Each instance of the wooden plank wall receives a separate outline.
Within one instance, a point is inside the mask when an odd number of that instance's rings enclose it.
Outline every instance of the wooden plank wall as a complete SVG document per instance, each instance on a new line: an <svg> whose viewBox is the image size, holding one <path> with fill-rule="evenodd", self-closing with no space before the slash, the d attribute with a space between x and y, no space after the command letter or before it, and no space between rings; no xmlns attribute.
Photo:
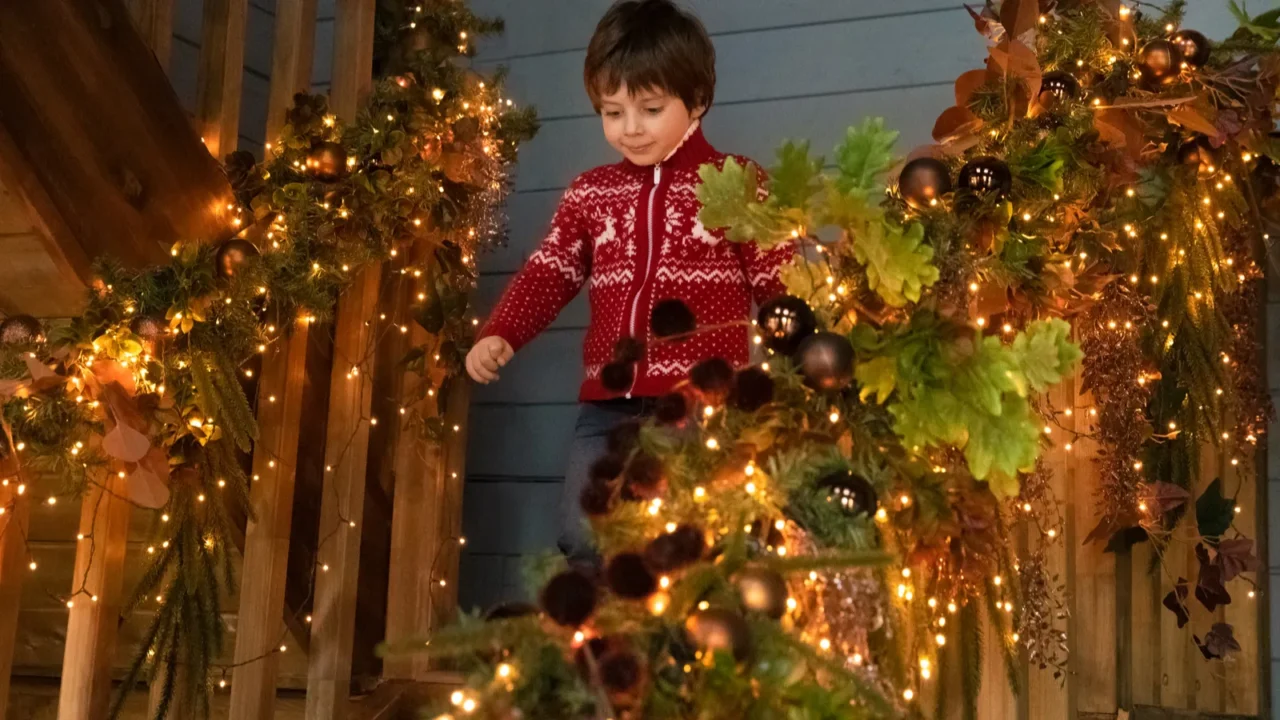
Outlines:
<svg viewBox="0 0 1280 720"><path fill-rule="evenodd" d="M816 152L828 153L849 125L868 115L882 116L902 133L901 151L927 141L936 114L952 103L952 83L959 72L980 66L985 50L962 6L949 0L903 0L890 4L848 0L686 0L704 19L718 50L717 100L706 122L708 138L718 147L769 162L776 146L787 137L811 139ZM1071 579L1069 642L1076 658L1065 685L1032 671L1028 696L1018 702L991 687L983 692L983 718L1114 717L1122 691L1126 702L1247 714L1258 712L1250 659L1212 673L1160 603L1171 582L1147 575L1150 551L1141 545L1130 557L1109 555L1080 543L1092 527L1094 478L1084 458L1089 448L1077 447L1070 457L1053 458L1063 471L1054 484L1064 502L1063 541L1051 556L1055 569ZM470 438L464 509L465 548L460 589L462 607L486 607L499 600L526 597L521 568L527 556L554 547L558 495L575 417L581 343L589 312L581 296L563 311L552 327L518 355L497 384L476 389ZM535 104L544 123L540 134L523 149L509 211L512 226L509 246L481 259L480 310L485 313L540 240L563 189L578 172L617 159L604 141L581 85L581 68L588 37L610 0L472 0L476 10L506 18L506 36L480 44L477 66L509 65L509 93L519 104ZM1235 28L1224 3L1191 3L1186 25L1221 39ZM1241 597L1227 614L1244 628L1257 628L1258 601ZM1270 497L1280 497L1280 440L1272 448ZM1280 341L1280 289L1268 327ZM1133 638L1128 655L1116 655L1119 634ZM1270 594L1274 615L1280 612L1280 585ZM988 685L1003 678L991 662ZM1280 368L1270 376L1280 393ZM1280 527L1279 507L1271 524ZM1280 558L1280 543L1269 556Z"/></svg>

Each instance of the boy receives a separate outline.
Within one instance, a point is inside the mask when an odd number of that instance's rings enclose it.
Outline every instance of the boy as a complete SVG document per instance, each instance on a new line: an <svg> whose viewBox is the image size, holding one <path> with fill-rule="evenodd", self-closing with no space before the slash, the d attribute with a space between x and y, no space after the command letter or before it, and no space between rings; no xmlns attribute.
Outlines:
<svg viewBox="0 0 1280 720"><path fill-rule="evenodd" d="M584 343L585 380L580 391L581 412L575 430L561 503L559 546L573 564L590 566L595 559L579 502L593 462L606 453L608 434L619 424L649 415L655 399L672 389L700 361L719 356L740 367L749 361L747 326L741 325L698 334L686 342L651 347L637 365L632 386L621 396L604 388L600 375L621 338L650 339L650 314L655 304L669 298L683 300L702 327L748 320L753 299L759 304L784 291L777 272L795 251L786 245L764 253L753 244L727 242L720 231L709 231L698 221L698 167L706 162L721 165L726 157L704 139L699 122L713 102L716 52L700 20L666 0L623 0L614 4L598 25L587 50L584 77L587 92L602 121L605 138L624 157L621 162L587 171L572 182L553 218L549 234L508 287L466 359L468 374L479 383L493 382L514 353L546 327L589 279L590 323Z"/></svg>

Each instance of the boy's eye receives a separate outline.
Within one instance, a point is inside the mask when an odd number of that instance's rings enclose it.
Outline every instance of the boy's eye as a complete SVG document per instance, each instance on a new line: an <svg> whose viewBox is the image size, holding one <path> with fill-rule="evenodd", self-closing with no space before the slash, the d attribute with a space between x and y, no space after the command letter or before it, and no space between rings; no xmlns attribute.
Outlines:
<svg viewBox="0 0 1280 720"><path fill-rule="evenodd" d="M651 115L657 115L661 113L664 109L663 107L650 107L646 108L646 112Z"/></svg>
<svg viewBox="0 0 1280 720"><path fill-rule="evenodd" d="M622 112L614 110L605 111L604 116L611 118L615 118L620 116Z"/></svg>

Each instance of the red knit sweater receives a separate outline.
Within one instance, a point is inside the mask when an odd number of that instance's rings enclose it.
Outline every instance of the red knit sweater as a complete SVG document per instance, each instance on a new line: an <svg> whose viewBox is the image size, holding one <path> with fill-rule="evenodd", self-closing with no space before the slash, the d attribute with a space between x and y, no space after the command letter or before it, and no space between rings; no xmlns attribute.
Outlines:
<svg viewBox="0 0 1280 720"><path fill-rule="evenodd" d="M795 249L785 244L764 253L755 244L726 241L721 230L708 231L698 219L698 167L708 162L721 165L727 156L716 151L696 127L670 157L654 166L639 166L627 161L596 168L580 175L568 188L552 220L549 233L510 284L478 337L498 335L518 350L552 322L563 307L588 283L591 314L583 352L586 377L579 394L582 402L617 397L600 383L601 368L611 360L616 341L627 336L650 340L650 314L655 303L672 298L683 300L702 327L749 319L753 298L758 304L784 291L778 276L780 267L792 257ZM636 380L627 396L657 396L669 391L701 360L719 356L740 367L749 361L749 328L738 326L698 334L687 342L650 347L636 369Z"/></svg>

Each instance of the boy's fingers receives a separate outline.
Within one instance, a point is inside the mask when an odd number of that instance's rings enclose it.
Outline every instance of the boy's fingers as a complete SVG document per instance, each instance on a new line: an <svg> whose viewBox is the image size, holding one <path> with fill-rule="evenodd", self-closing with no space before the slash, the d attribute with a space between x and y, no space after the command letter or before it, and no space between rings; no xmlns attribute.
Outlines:
<svg viewBox="0 0 1280 720"><path fill-rule="evenodd" d="M475 381L486 384L498 378L496 374L486 369L476 356L472 355L468 355L467 360L467 366L468 372Z"/></svg>

